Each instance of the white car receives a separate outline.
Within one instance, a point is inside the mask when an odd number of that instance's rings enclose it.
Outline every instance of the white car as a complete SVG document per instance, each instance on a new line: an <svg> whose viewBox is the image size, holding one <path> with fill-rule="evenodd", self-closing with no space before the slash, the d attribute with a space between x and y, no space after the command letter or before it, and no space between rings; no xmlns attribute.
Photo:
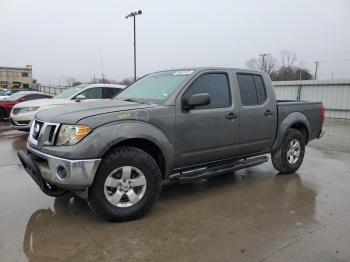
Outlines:
<svg viewBox="0 0 350 262"><path fill-rule="evenodd" d="M32 101L22 102L15 105L12 110L10 116L10 120L12 127L18 130L25 131L29 131L32 121L36 113L42 110L63 105L68 104L76 103L77 100L82 101L92 99L110 99L116 95L126 87L124 85L106 84L82 84L75 87L70 88L55 96L51 99L43 99Z"/></svg>

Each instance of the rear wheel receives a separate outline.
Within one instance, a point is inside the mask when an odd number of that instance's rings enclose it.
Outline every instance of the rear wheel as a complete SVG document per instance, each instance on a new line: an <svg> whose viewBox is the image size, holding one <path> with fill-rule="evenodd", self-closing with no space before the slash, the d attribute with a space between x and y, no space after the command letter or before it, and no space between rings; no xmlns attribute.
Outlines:
<svg viewBox="0 0 350 262"><path fill-rule="evenodd" d="M298 170L303 161L304 156L305 152L305 138L303 134L298 130L290 128L287 132L281 143L281 144L277 151L276 151L271 154L272 158L272 162L274 167L283 174L287 174L292 173Z"/></svg>
<svg viewBox="0 0 350 262"><path fill-rule="evenodd" d="M129 147L121 147L115 149L106 155L102 160L101 164L95 177L93 185L89 189L88 200L90 208L99 216L110 221L121 221L132 220L140 217L149 211L159 197L161 186L161 173L157 164L153 158L145 152L137 148Z"/></svg>

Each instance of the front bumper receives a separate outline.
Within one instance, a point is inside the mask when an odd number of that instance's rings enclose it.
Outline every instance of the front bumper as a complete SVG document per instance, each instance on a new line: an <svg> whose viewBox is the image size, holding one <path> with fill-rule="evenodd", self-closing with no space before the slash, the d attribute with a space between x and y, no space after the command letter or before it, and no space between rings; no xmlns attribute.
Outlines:
<svg viewBox="0 0 350 262"><path fill-rule="evenodd" d="M42 178L46 182L60 188L72 191L77 191L84 190L93 183L94 177L101 160L102 159L93 159L73 160L60 158L40 152L27 145L28 152L19 151L18 155L25 169L32 177L36 183L40 186L32 174L36 177ZM64 170L64 177L62 174L62 170Z"/></svg>
<svg viewBox="0 0 350 262"><path fill-rule="evenodd" d="M18 130L20 130L29 131L31 126L31 121L29 120L14 120L12 117L9 119L12 127Z"/></svg>

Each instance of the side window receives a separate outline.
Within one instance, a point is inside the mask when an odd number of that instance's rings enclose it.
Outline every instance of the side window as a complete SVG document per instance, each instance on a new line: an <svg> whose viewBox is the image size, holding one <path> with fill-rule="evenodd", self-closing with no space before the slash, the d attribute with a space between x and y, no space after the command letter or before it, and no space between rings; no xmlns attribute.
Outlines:
<svg viewBox="0 0 350 262"><path fill-rule="evenodd" d="M49 98L49 97L41 95L29 95L22 98L23 99L27 101L28 100L33 100L40 99Z"/></svg>
<svg viewBox="0 0 350 262"><path fill-rule="evenodd" d="M256 89L257 96L258 100L258 104L260 104L264 103L267 97L266 94L266 92L263 80L261 76L259 75L253 75L254 80Z"/></svg>
<svg viewBox="0 0 350 262"><path fill-rule="evenodd" d="M251 74L237 74L237 78L239 86L242 104L246 106L257 105L257 97L256 90L253 77Z"/></svg>
<svg viewBox="0 0 350 262"><path fill-rule="evenodd" d="M265 101L267 97L265 88L263 80L261 76L260 75L246 74L242 73L238 73L237 78L239 86L241 98L241 101L244 106L248 106L259 105L265 102Z"/></svg>
<svg viewBox="0 0 350 262"><path fill-rule="evenodd" d="M117 88L112 88L106 87L104 88L105 92L105 98L111 98L115 96L120 93L121 89Z"/></svg>
<svg viewBox="0 0 350 262"><path fill-rule="evenodd" d="M196 109L217 108L223 108L231 106L230 88L228 80L227 74L223 73L209 73L200 76L195 80L187 90L184 97L188 98L192 95L200 93L209 93L211 101L209 105L204 106L196 107Z"/></svg>
<svg viewBox="0 0 350 262"><path fill-rule="evenodd" d="M87 90L86 90L79 94L80 95L82 95L86 97L86 99L102 99L103 97L102 87L98 87L94 88L91 88Z"/></svg>

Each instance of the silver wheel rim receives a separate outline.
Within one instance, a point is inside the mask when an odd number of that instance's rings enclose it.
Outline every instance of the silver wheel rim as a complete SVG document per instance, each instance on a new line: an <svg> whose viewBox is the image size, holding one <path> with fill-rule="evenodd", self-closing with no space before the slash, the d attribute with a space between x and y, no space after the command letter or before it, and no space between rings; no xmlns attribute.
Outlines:
<svg viewBox="0 0 350 262"><path fill-rule="evenodd" d="M146 177L140 170L135 167L131 166L124 166L116 169L111 172L107 177L104 184L104 193L108 201L113 205L117 207L129 207L134 205L138 203L143 197L145 193L147 184Z"/></svg>
<svg viewBox="0 0 350 262"><path fill-rule="evenodd" d="M293 139L290 143L288 147L287 154L287 159L289 164L296 164L298 161L300 157L301 150L301 146L300 142L297 139Z"/></svg>

